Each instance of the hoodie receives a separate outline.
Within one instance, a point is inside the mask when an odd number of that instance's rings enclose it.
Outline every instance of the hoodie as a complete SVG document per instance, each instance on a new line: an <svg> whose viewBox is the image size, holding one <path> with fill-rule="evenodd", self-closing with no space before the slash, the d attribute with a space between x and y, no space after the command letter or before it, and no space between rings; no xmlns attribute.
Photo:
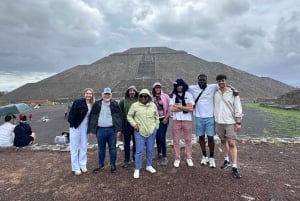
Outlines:
<svg viewBox="0 0 300 201"><path fill-rule="evenodd" d="M127 114L129 110L130 107L133 103L138 101L138 91L135 86L131 85L133 86L129 86L125 93L125 98L121 100L119 104L123 115L123 117L124 123L123 121L124 129L123 128L124 132L126 127L127 129L128 123L127 118ZM129 91L130 89L134 89L135 91L136 92L134 97L130 97L129 95Z"/></svg>
<svg viewBox="0 0 300 201"><path fill-rule="evenodd" d="M163 114L162 114L165 118L169 118L171 114L170 107L169 109L169 104L170 100L169 95L165 94L161 88L161 94L159 96L155 96L154 94L155 92L154 90L155 86L160 86L162 85L158 82L155 82L152 87L152 98L154 103L158 106L157 104L159 104L163 106ZM157 101L156 97L160 97L159 98Z"/></svg>
<svg viewBox="0 0 300 201"><path fill-rule="evenodd" d="M155 104L150 100L152 100L151 95L148 89L144 89L139 93L139 97L142 94L146 94L150 97L148 103L144 104L139 101L132 104L128 112L127 117L128 122L134 127L134 126L138 125L139 129L139 131L138 131L142 136L147 137L151 136L154 132L156 130L159 128L159 118L157 108Z"/></svg>

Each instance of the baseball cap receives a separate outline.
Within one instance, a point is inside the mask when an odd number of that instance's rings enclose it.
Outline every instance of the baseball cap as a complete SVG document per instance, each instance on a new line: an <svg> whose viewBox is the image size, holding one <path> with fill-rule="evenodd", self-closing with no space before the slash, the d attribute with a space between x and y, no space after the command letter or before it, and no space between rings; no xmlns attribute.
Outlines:
<svg viewBox="0 0 300 201"><path fill-rule="evenodd" d="M108 88L104 88L103 93L106 94L112 94L112 93L111 89L107 87Z"/></svg>

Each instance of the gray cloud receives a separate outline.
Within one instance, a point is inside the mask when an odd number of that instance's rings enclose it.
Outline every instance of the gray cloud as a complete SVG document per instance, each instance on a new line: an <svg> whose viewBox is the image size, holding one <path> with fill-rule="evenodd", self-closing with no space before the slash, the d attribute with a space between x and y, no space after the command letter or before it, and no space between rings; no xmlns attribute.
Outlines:
<svg viewBox="0 0 300 201"><path fill-rule="evenodd" d="M164 1L154 0L115 0L105 1L83 0L64 0L60 1L52 0L30 0L0 1L0 71L8 72L13 71L23 72L57 73L77 65L91 63L114 52L123 51L131 47L146 46L167 46L171 48L184 50L201 58L210 61L218 61L260 76L269 76L287 83L300 86L299 79L294 75L299 74L300 52L299 44L300 40L300 11L300 2L296 0L277 1L273 0L264 1L254 0L226 0L222 1L216 0L168 0Z"/></svg>

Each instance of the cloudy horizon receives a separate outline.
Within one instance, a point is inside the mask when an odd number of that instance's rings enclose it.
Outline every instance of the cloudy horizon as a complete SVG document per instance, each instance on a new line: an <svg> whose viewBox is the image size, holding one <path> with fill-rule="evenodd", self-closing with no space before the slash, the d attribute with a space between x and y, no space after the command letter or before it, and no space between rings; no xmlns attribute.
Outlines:
<svg viewBox="0 0 300 201"><path fill-rule="evenodd" d="M30 82L35 82L64 71L78 65L87 65L115 52L121 52L133 47L148 47L163 46L178 50L182 50L207 61L216 61L261 77L269 77L295 87L300 87L300 81L298 77L300 70L300 2L295 0L278 1L274 0L261 1L257 0L226 0L222 1L212 0L168 0L164 1L152 0L112 0L108 1L92 0L30 0L24 1L0 1L0 91L10 91Z"/></svg>

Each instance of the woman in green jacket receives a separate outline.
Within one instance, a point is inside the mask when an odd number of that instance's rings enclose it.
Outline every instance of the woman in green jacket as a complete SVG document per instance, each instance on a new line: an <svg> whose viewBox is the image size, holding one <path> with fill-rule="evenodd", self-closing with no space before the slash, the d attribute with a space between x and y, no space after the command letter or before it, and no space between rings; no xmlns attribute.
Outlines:
<svg viewBox="0 0 300 201"><path fill-rule="evenodd" d="M135 169L133 177L135 178L139 178L140 169L142 168L142 161L145 144L146 146L146 171L151 173L155 173L156 171L152 166L152 158L156 133L159 126L159 118L157 109L156 105L152 102L152 98L148 89L142 89L139 94L139 102L133 103L128 112L127 117L128 122L133 126L136 145L135 162Z"/></svg>

